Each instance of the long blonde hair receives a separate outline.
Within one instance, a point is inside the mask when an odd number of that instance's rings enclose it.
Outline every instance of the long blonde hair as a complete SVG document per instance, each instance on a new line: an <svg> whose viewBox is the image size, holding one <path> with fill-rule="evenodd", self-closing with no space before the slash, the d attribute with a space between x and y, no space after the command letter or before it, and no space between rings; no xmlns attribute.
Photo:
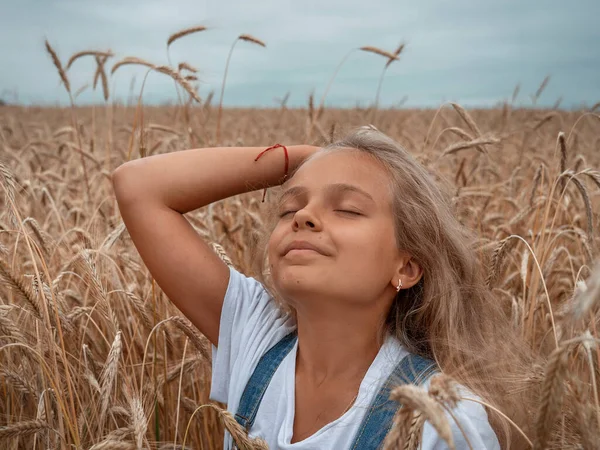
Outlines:
<svg viewBox="0 0 600 450"><path fill-rule="evenodd" d="M394 334L409 351L435 360L442 371L453 377L492 406L514 417L519 411L526 415L528 402L527 393L512 384L523 378L522 371L528 366L529 352L527 346L510 327L509 318L485 283L485 273L473 245L477 240L476 235L461 224L454 215L450 195L442 187L442 183L398 143L377 130L368 127L357 130L318 151L340 151L352 149L367 153L381 163L388 173L393 195L392 207L395 221L396 246L410 254L423 270L423 276L417 284L398 293L387 316L384 331ZM265 270L267 232L259 243L255 271L257 278L273 291L271 282ZM500 418L492 413L490 419L504 447L511 441L518 442L517 438Z"/></svg>

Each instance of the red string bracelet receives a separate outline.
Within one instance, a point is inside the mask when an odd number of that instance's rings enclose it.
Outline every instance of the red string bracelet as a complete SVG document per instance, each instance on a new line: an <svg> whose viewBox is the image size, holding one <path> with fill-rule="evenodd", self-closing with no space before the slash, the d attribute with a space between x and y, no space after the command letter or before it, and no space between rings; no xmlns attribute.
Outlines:
<svg viewBox="0 0 600 450"><path fill-rule="evenodd" d="M274 149L279 148L283 148L285 158L285 162L284 175L283 180L287 179L288 174L289 164L289 157L287 147L281 144L276 144L270 147L269 147L264 150L256 157L254 161L257 162L260 157L268 151ZM266 196L267 188L265 188L263 192L262 202L264 202Z"/></svg>

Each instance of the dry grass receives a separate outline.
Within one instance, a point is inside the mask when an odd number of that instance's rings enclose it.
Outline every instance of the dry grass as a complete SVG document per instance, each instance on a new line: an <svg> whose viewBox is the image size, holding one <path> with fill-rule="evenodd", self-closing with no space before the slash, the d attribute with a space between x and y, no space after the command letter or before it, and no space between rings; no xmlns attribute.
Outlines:
<svg viewBox="0 0 600 450"><path fill-rule="evenodd" d="M538 353L538 359L520 381L524 389L538 393L537 407L510 425L538 448L585 448L600 439L598 319L600 290L597 226L600 158L597 153L599 122L589 111L547 111L513 108L509 102L499 109L467 111L456 103L438 110L380 110L375 117L372 109L332 110L315 104L311 94L307 109L229 109L217 112L208 98L201 106L128 107L110 100L107 89L105 106L77 108L1 107L0 112L0 415L0 447L8 449L53 448L221 448L223 425L236 434L240 448L265 448L263 442L251 441L219 405L207 407L210 384L210 343L172 305L147 272L119 216L110 181L111 170L128 159L215 144L216 123L222 119L221 145L271 145L277 142L325 143L350 128L371 122L411 150L417 158L454 186L454 210L464 224L478 231L479 239L473 243L488 271L488 284L506 310L506 317ZM250 275L252 244L268 204L260 204L260 191L228 199L185 215L225 262ZM393 394L408 406L398 415L386 448L417 448L424 421L429 420L450 444L446 412L458 399L451 379L436 379L429 394L413 388L401 388ZM99 64L94 78L108 84L108 77L124 64L140 64L169 76L184 88L187 81L179 72L193 67L158 66L134 57L120 60L107 75L103 68L109 55L90 53ZM68 78L54 49L46 47L68 91ZM237 38L262 45L257 39L242 35ZM403 45L385 59L401 53Z"/></svg>

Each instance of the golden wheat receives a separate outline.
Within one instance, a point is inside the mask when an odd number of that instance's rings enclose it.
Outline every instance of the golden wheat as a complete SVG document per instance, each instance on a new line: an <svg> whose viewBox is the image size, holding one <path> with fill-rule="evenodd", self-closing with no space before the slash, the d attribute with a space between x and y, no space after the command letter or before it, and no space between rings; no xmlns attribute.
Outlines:
<svg viewBox="0 0 600 450"><path fill-rule="evenodd" d="M175 33L170 36L169 37L167 41L167 47L168 47L175 41L181 38L189 35L195 33L207 30L207 26L193 26L195 27L190 27L179 31Z"/></svg>
<svg viewBox="0 0 600 450"><path fill-rule="evenodd" d="M97 60L101 57L105 59L114 55L111 50L103 51L85 50L76 53L72 55L66 65L65 69L67 72L74 62L78 59L85 56L94 56Z"/></svg>
<svg viewBox="0 0 600 450"><path fill-rule="evenodd" d="M0 447L17 448L191 448L222 448L223 421L236 433L232 418L208 406L210 385L210 344L177 310L148 273L126 231L113 198L109 167L116 167L128 158L127 149L141 146L139 125L133 121L135 108L111 103L110 92L107 106L62 108L0 107L0 189L0 386L0 430L5 433ZM536 359L518 380L505 380L509 394L530 392L539 399L526 417L512 417L517 443L512 448L528 448L527 440L542 448L587 448L599 438L597 384L599 378L597 337L600 279L596 233L600 182L597 132L600 122L586 111L546 111L522 109L472 110L456 107L433 110L382 110L373 118L370 109L318 110L311 95L307 109L230 110L222 117L222 142L262 145L277 141L327 143L350 127L372 123L416 153L421 161L455 183L453 206L462 223L478 232L476 247L488 272L488 283L518 333L524 334L536 352ZM265 227L266 205L261 205L259 191L222 201L185 215L200 234L223 260L249 275L256 230ZM190 106L144 107L145 123L142 134L148 153L170 152L213 143L217 117L209 95L198 110ZM426 420L437 420L443 436L448 432L437 418L405 409L397 416L389 436L402 448L416 448ZM427 402L439 416L457 399L451 379L433 378ZM89 200L79 158L91 163ZM189 80L169 66L156 66L146 61L141 65ZM553 308L558 343L564 354L556 354L549 307ZM474 152L456 150L440 160L446 149L467 144ZM508 236L520 236L534 252L527 250ZM319 133L318 141L309 136L310 122ZM125 59L125 63L136 64L140 59ZM564 130L564 151L559 134Z"/></svg>
<svg viewBox="0 0 600 450"><path fill-rule="evenodd" d="M361 49L359 50L372 53L382 56L386 57L390 61L398 60L398 59L397 55L376 47L372 46L364 46L359 48Z"/></svg>
<svg viewBox="0 0 600 450"><path fill-rule="evenodd" d="M58 56L47 40L45 42L46 50L50 55L54 65L55 66L64 85L66 90L70 93L70 85L69 80L63 67Z"/></svg>

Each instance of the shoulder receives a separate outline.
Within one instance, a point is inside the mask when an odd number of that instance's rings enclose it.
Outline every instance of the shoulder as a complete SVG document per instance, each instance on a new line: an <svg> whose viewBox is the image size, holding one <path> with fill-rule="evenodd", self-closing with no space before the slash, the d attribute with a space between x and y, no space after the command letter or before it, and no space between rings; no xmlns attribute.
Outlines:
<svg viewBox="0 0 600 450"><path fill-rule="evenodd" d="M239 395L259 360L269 348L295 329L295 319L282 310L264 286L257 280L230 267L230 277L221 314L218 341L218 347L212 346L212 375L211 398L226 403Z"/></svg>
<svg viewBox="0 0 600 450"><path fill-rule="evenodd" d="M457 449L476 449L499 450L500 446L495 433L489 421L487 412L482 403L482 399L466 387L456 383L442 373L434 361L409 352L396 337L388 337L385 345L386 361L396 361L395 370L392 374L392 388L407 383L416 385L432 397L440 397L445 388L449 389L456 401L455 406L445 408L445 417L450 428ZM422 438L422 449L434 450L447 448L445 441L439 436L435 429L429 422L424 422Z"/></svg>

